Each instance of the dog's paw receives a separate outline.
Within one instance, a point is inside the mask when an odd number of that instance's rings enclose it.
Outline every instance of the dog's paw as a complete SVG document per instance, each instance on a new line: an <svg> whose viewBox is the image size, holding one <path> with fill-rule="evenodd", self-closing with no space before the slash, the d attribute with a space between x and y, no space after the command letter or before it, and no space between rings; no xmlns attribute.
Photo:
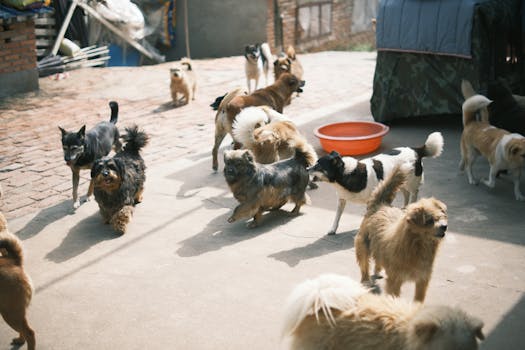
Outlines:
<svg viewBox="0 0 525 350"><path fill-rule="evenodd" d="M475 186L479 185L479 180L473 179L469 179L469 181L468 181L470 185L475 185Z"/></svg>
<svg viewBox="0 0 525 350"><path fill-rule="evenodd" d="M20 337L16 338L12 339L12 340L11 344L14 345L23 345L25 343L25 339L23 337Z"/></svg>
<svg viewBox="0 0 525 350"><path fill-rule="evenodd" d="M228 223L232 223L235 222L235 218L232 216L227 219Z"/></svg>
<svg viewBox="0 0 525 350"><path fill-rule="evenodd" d="M73 205L73 209L75 210L79 208L80 206L80 201L78 200L74 202Z"/></svg>
<svg viewBox="0 0 525 350"><path fill-rule="evenodd" d="M521 201L525 201L525 196L521 194L516 194L516 200Z"/></svg>
<svg viewBox="0 0 525 350"><path fill-rule="evenodd" d="M85 200L85 202L89 202L93 200L93 196L87 196Z"/></svg>
<svg viewBox="0 0 525 350"><path fill-rule="evenodd" d="M334 230L331 230L326 234L330 236L332 235L335 235L336 233L336 231Z"/></svg>
<svg viewBox="0 0 525 350"><path fill-rule="evenodd" d="M246 226L251 229L255 228L259 225L258 224L255 220L251 220L253 221L248 222Z"/></svg>
<svg viewBox="0 0 525 350"><path fill-rule="evenodd" d="M492 189L495 187L495 182L491 182L490 180L483 178L481 181L483 184Z"/></svg>

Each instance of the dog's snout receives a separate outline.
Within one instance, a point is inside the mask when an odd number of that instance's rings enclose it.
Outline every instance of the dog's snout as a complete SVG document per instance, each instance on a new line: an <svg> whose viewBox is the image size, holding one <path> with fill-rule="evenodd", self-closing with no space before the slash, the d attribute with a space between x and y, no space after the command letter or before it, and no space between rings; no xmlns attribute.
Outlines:
<svg viewBox="0 0 525 350"><path fill-rule="evenodd" d="M304 87L305 83L305 80L301 80L300 83L299 87L300 85L300 87Z"/></svg>
<svg viewBox="0 0 525 350"><path fill-rule="evenodd" d="M109 171L107 170L103 170L101 174L105 177L107 177L109 175Z"/></svg>
<svg viewBox="0 0 525 350"><path fill-rule="evenodd" d="M440 226L440 230L444 232L446 232L448 226L445 224L443 224Z"/></svg>

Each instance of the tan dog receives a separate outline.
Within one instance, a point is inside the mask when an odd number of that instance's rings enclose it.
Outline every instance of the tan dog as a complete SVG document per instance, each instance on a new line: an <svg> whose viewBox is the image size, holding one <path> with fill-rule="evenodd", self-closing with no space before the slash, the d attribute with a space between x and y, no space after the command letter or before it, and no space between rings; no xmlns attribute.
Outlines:
<svg viewBox="0 0 525 350"><path fill-rule="evenodd" d="M26 316L26 310L30 303L33 291L31 282L29 276L24 272L23 265L23 252L19 239L8 231L5 217L0 212L0 313L9 326L19 333L19 337L12 340L12 344L17 345L22 345L27 341L29 350L35 350L35 336L34 332L29 325Z"/></svg>
<svg viewBox="0 0 525 350"><path fill-rule="evenodd" d="M477 339L483 340L483 322L459 309L447 306L424 306L419 303L410 303L398 298L382 295L371 294L357 282L347 277L327 273L313 280L307 280L296 287L290 296L285 311L285 322L282 336L292 335L291 350L298 350L432 350L478 350Z"/></svg>
<svg viewBox="0 0 525 350"><path fill-rule="evenodd" d="M424 301L431 276L436 253L447 228L447 217L445 204L433 198L424 198L410 204L403 210L390 206L397 192L406 181L407 176L406 171L397 168L376 188L367 204L367 210L355 240L356 257L361 271L361 280L364 284L369 282L369 261L372 257L375 261L375 272L377 276L383 267L387 275L386 284L386 293L399 297L402 284L406 281L415 281L416 286L414 299L420 302Z"/></svg>
<svg viewBox="0 0 525 350"><path fill-rule="evenodd" d="M281 76L274 84L258 90L249 95L242 94L242 90L237 89L227 94L221 102L218 109L215 120L215 141L212 153L213 158L212 162L212 166L215 171L218 169L218 149L220 145L227 133L231 133L233 122L242 109L251 106L259 106L266 105L278 112L282 113L284 107L287 99L296 91L302 91L301 87L306 83L291 74L287 73Z"/></svg>
<svg viewBox="0 0 525 350"><path fill-rule="evenodd" d="M466 170L468 180L470 184L476 184L479 182L474 177L472 171L472 166L478 154L486 157L490 165L489 178L481 181L490 188L494 188L496 176L500 170L508 170L513 176L515 199L521 201L525 200L525 196L521 192L519 188L522 168L525 164L525 137L519 134L514 133L512 134L505 130L497 128L489 124L485 116L481 121L476 121L476 112L480 111L483 116L487 115L486 108L492 101L481 95L474 95L466 100L463 104L463 125L464 127L461 138L461 155L460 170Z"/></svg>
<svg viewBox="0 0 525 350"><path fill-rule="evenodd" d="M300 79L302 79L304 73L303 68L300 62L297 57L293 46L289 46L286 52L286 56L281 57L277 58L274 62L274 76L276 81L284 72L293 74Z"/></svg>
<svg viewBox="0 0 525 350"><path fill-rule="evenodd" d="M196 76L190 60L186 58L182 58L179 66L170 69L170 76L171 80L170 87L173 104L177 106L188 104L190 100L194 100L197 86ZM179 94L183 96L179 99Z"/></svg>
<svg viewBox="0 0 525 350"><path fill-rule="evenodd" d="M296 148L300 148L304 152L309 154L309 158L313 163L307 166L312 166L317 160L317 155L314 149L299 131L293 122L284 115L273 110L266 106L246 107L238 116L235 121L233 126L232 133L235 140L243 145L243 147L252 151L258 163L267 164L275 162L293 156Z"/></svg>

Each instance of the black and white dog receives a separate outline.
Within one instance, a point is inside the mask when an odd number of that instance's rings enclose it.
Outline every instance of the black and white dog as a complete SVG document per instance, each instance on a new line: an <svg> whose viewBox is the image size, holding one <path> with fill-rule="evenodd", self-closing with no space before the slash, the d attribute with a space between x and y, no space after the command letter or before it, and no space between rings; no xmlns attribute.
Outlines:
<svg viewBox="0 0 525 350"><path fill-rule="evenodd" d="M247 45L245 47L245 51L244 55L246 59L245 64L245 70L247 83L248 93L250 94L257 89L259 80L259 79L264 73L265 79L265 86L269 85L268 84L268 78L269 64L272 60L272 56L270 48L267 43L257 44ZM255 85L253 91L251 88L251 80L255 80Z"/></svg>
<svg viewBox="0 0 525 350"><path fill-rule="evenodd" d="M382 154L369 158L358 160L352 157L342 157L335 151L318 159L317 163L308 169L314 180L328 182L335 186L338 196L338 203L335 220L328 234L331 235L335 234L338 227L339 221L347 201L359 203L366 203L378 183L386 177L398 166L407 166L411 170L405 184L401 189L405 200L405 206L409 203L417 200L419 188L423 180L423 174L422 157L437 157L442 153L444 141L440 132L434 132L428 136L424 145L420 147L397 147L387 154Z"/></svg>

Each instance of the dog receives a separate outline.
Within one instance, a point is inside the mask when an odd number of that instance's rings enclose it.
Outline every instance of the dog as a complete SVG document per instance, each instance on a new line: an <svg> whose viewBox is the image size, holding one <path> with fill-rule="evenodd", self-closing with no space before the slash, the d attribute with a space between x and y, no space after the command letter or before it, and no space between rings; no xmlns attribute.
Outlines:
<svg viewBox="0 0 525 350"><path fill-rule="evenodd" d="M187 58L182 58L179 66L170 69L170 80L171 78L170 88L173 104L176 106L187 105L191 100L195 100L195 96L197 87L197 82L196 75L193 69L191 61ZM183 96L179 100L179 94Z"/></svg>
<svg viewBox="0 0 525 350"><path fill-rule="evenodd" d="M486 108L480 109L481 116L481 120L489 123L494 126L508 131L514 133L525 135L525 97L514 95L503 79L500 78L489 83L487 97L493 102ZM465 100L477 94L468 80L462 80L461 88L463 96Z"/></svg>
<svg viewBox="0 0 525 350"><path fill-rule="evenodd" d="M399 298L369 293L367 289L349 277L333 274L324 274L312 280L306 280L295 287L287 301L282 336L291 336L291 350L397 350L401 349L412 350L478 350L478 339L483 341L484 335L482 330L484 323L479 319L469 315L458 307L442 306L429 306L418 303L411 303Z"/></svg>
<svg viewBox="0 0 525 350"><path fill-rule="evenodd" d="M220 103L215 119L215 140L212 152L212 167L215 172L218 168L218 149L227 133L231 134L233 122L242 109L252 106L261 106L265 105L282 114L287 99L295 92L298 91L303 92L302 88L305 84L305 80L301 80L289 73L285 73L273 84L264 88L260 89L249 95L245 95L241 89L236 89L228 93ZM241 145L236 145L237 149Z"/></svg>
<svg viewBox="0 0 525 350"><path fill-rule="evenodd" d="M282 159L289 158L294 155L296 147L301 148L303 152L309 153L309 159L313 160L313 164L308 165L313 166L317 160L317 155L313 148L299 131L291 119L282 114L277 112L266 106L258 106L243 109L234 121L232 132L233 138L245 148L251 150L255 157L256 162L264 164L273 163Z"/></svg>
<svg viewBox="0 0 525 350"><path fill-rule="evenodd" d="M263 74L265 78L265 86L268 86L268 79L269 63L272 59L271 49L267 43L258 44L247 45L245 46L244 55L246 59L245 64L245 70L248 92L250 93L253 91L257 90L259 79ZM251 80L255 80L254 90L251 89Z"/></svg>
<svg viewBox="0 0 525 350"><path fill-rule="evenodd" d="M347 201L359 203L366 203L377 184L392 172L395 166L408 163L412 170L406 183L401 189L404 195L405 205L417 200L420 185L423 181L423 167L422 158L427 157L437 158L442 153L444 140L440 132L434 132L429 135L423 146L414 148L406 147L395 148L388 154L382 154L369 158L358 160L352 157L342 157L334 151L327 155L320 158L309 170L315 181L322 181L332 183L337 190L338 200L336 215L332 227L327 234L331 235L335 234L338 227L339 221Z"/></svg>
<svg viewBox="0 0 525 350"><path fill-rule="evenodd" d="M118 118L118 106L117 102L111 101L109 104L111 111L110 122L101 122L86 133L86 125L82 126L78 132L69 132L59 126L62 135L61 139L65 162L72 169L73 197L73 209L76 209L81 205L78 197L79 173L81 169L90 169L96 160L109 154L112 149L117 153L121 148L120 135L116 125ZM89 201L93 194L93 182L91 181L88 189L87 200Z"/></svg>
<svg viewBox="0 0 525 350"><path fill-rule="evenodd" d="M492 101L482 95L474 95L466 100L462 105L463 115L463 131L461 137L461 159L459 167L461 171L465 170L468 178L468 182L472 185L478 184L478 180L474 178L472 171L472 166L478 154L480 154L486 158L490 164L489 179L481 179L483 183L490 188L494 188L496 177L499 171L504 170L508 170L513 176L515 200L524 201L525 197L520 190L520 181L522 168L525 164L525 136L518 134L509 132L503 129L497 128L491 125L484 118L480 121L476 121L476 111L485 110L490 105Z"/></svg>
<svg viewBox="0 0 525 350"><path fill-rule="evenodd" d="M295 50L292 46L288 46L286 53L275 60L273 64L274 66L274 77L276 81L280 76L282 74L286 72L293 74L300 79L303 79L304 70L301 64L296 55ZM298 92L297 97L301 94Z"/></svg>
<svg viewBox="0 0 525 350"><path fill-rule="evenodd" d="M308 153L304 153L301 149L296 149L295 157L270 164L262 164L256 163L252 152L248 150L229 150L224 153L224 175L227 183L234 196L240 203L234 210L232 215L227 219L230 224L242 218L254 217L248 225L249 229L259 225L264 212L270 210L277 210L290 201L294 202L295 206L290 215L297 215L302 205L310 202L309 197L305 192L309 179L307 164L311 162Z"/></svg>
<svg viewBox="0 0 525 350"><path fill-rule="evenodd" d="M361 271L361 283L370 283L369 266L370 257L374 259L376 277L384 269L387 275L386 284L386 292L397 297L400 293L401 285L406 281L414 281L416 285L414 300L420 302L424 301L431 276L434 262L438 249L447 229L448 222L446 204L434 198L424 198L410 204L404 210L390 206L397 192L407 182L410 167L405 164L402 168L396 167L376 188L367 204L367 210L355 239L355 246L356 258Z"/></svg>
<svg viewBox="0 0 525 350"><path fill-rule="evenodd" d="M109 223L117 233L122 234L126 233L126 228L133 214L133 207L142 201L145 179L145 172L146 168L145 163L140 154L140 150L148 143L148 135L142 131L139 131L138 126L136 125L126 129L127 134L123 137L126 142L124 148L113 157L106 157L99 160L94 164L91 173L92 180L94 181L94 193L96 202L98 203L101 215L105 223Z"/></svg>
<svg viewBox="0 0 525 350"><path fill-rule="evenodd" d="M9 232L6 219L0 211L0 313L2 317L10 327L20 334L18 337L12 340L12 344L18 346L22 345L27 341L29 350L35 350L35 333L29 324L26 315L26 311L30 303L32 297L33 291L31 280L24 270L23 265L23 252L21 242L16 236Z"/></svg>

